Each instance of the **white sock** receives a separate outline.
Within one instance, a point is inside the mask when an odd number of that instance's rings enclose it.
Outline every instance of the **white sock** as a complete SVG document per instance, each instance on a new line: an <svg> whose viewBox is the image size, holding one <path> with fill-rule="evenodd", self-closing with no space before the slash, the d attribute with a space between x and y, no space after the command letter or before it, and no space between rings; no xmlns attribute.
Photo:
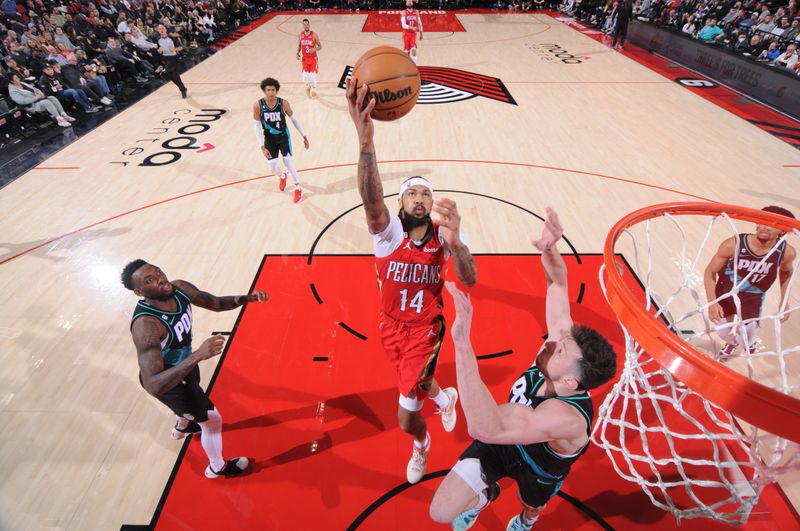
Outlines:
<svg viewBox="0 0 800 531"><path fill-rule="evenodd" d="M415 448L418 449L429 451L431 440L429 433L426 433L426 437L425 442L421 443L415 439L414 439L413 443Z"/></svg>
<svg viewBox="0 0 800 531"><path fill-rule="evenodd" d="M310 87L309 86L308 76L309 76L308 72L303 71L302 74L302 81L306 88Z"/></svg>
<svg viewBox="0 0 800 531"><path fill-rule="evenodd" d="M311 72L313 73L310 73L311 82L311 86L315 91L317 84L317 75L315 72Z"/></svg>
<svg viewBox="0 0 800 531"><path fill-rule="evenodd" d="M282 176L282 172L280 168L279 161L279 160L276 156L276 158L268 160L268 165L270 170L275 176L280 177Z"/></svg>
<svg viewBox="0 0 800 531"><path fill-rule="evenodd" d="M221 434L222 420L220 415L216 409L208 411L208 421L199 423L201 427L201 444L209 460L210 465L213 471L221 471L225 465L225 461L222 457L222 438Z"/></svg>
<svg viewBox="0 0 800 531"><path fill-rule="evenodd" d="M292 157L290 156L284 156L283 161L286 168L290 174L294 183L297 188L299 188L299 181L298 176L293 164Z"/></svg>
<svg viewBox="0 0 800 531"><path fill-rule="evenodd" d="M433 400L436 404L439 409L442 410L446 409L450 402L450 398L448 394L444 392L444 390L440 388L440 392L435 396L429 396L429 398Z"/></svg>
<svg viewBox="0 0 800 531"><path fill-rule="evenodd" d="M417 57L415 53L414 53L410 55L411 58L415 65L416 63L417 65Z"/></svg>

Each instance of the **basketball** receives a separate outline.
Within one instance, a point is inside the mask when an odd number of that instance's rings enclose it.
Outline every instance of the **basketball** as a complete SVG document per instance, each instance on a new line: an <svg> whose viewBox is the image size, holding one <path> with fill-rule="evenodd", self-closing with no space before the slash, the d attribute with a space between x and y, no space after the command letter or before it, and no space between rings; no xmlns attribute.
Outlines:
<svg viewBox="0 0 800 531"><path fill-rule="evenodd" d="M418 98L420 87L420 76L418 68L410 58L401 50L388 46L381 46L369 50L358 59L353 70L352 77L356 84L356 91L366 84L370 87L368 97L377 100L371 115L373 119L383 121L390 121L398 119L407 114L414 106Z"/></svg>

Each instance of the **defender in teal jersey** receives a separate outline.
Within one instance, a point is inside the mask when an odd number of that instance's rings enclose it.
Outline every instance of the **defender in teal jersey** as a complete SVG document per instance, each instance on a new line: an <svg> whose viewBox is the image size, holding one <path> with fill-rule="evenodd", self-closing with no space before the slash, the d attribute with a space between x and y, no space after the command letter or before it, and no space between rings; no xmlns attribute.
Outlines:
<svg viewBox="0 0 800 531"><path fill-rule="evenodd" d="M588 391L610 380L616 372L616 356L610 344L597 332L587 327L574 324L571 318L567 286L567 269L555 245L563 233L556 213L549 209L542 237L533 243L540 251L547 282L546 315L548 338L531 366L513 383L507 404L498 405L480 378L478 367L469 339L472 314L470 298L449 282L445 284L453 297L457 315L451 330L455 346L458 387L469 433L475 440L464 452L438 488L430 507L430 515L436 522L449 523L455 531L467 529L474 525L480 511L499 495L498 479L509 476L516 481L523 510L509 521L507 531L525 531L531 529L548 500L558 491L573 462L584 453L589 444L593 411Z"/></svg>
<svg viewBox="0 0 800 531"><path fill-rule="evenodd" d="M200 385L199 362L216 356L222 352L224 337L219 334L206 339L197 350L192 351L192 304L214 311L231 310L249 302L264 301L269 297L263 291L254 291L248 295L218 297L202 291L187 281L177 280L170 282L159 268L142 260L136 260L126 265L121 276L123 285L142 298L136 305L130 325L134 343L137 349L141 383L145 390L172 410L178 418L172 433L173 438L178 439L199 431L202 445L209 459L205 474L209 478L237 475L244 471L250 462L244 456L225 461L222 456L221 416Z"/></svg>
<svg viewBox="0 0 800 531"><path fill-rule="evenodd" d="M309 141L303 130L288 101L277 96L281 84L273 78L265 78L260 85L265 97L257 101L253 106L254 132L262 152L267 159L269 167L275 176L279 178L279 190L284 191L286 184L286 173L281 171L278 156L282 156L284 165L293 179L295 187L293 201L297 204L302 198L302 190L296 170L293 163L291 139L287 121L288 116L302 137L305 149L309 149Z"/></svg>

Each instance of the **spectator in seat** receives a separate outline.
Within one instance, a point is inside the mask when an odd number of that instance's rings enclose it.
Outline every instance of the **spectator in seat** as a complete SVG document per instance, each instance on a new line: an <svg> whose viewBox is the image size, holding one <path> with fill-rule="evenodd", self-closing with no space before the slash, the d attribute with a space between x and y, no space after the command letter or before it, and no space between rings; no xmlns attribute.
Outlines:
<svg viewBox="0 0 800 531"><path fill-rule="evenodd" d="M682 28L682 33L694 36L696 31L695 24L694 15L689 15L686 19L685 23Z"/></svg>
<svg viewBox="0 0 800 531"><path fill-rule="evenodd" d="M106 106L111 106L112 102L107 96L109 89L107 84L101 83L100 79L104 79L102 75L89 79L84 76L84 67L78 64L77 56L74 53L67 57L68 64L61 68L61 74L63 82L68 88L84 90L91 101L99 103Z"/></svg>
<svg viewBox="0 0 800 531"><path fill-rule="evenodd" d="M738 27L739 31L747 33L757 24L758 20L759 12L752 12L750 17L745 19L739 23Z"/></svg>
<svg viewBox="0 0 800 531"><path fill-rule="evenodd" d="M17 74L12 74L8 88L10 99L30 113L36 113L47 112L57 123L60 127L71 127L70 122L76 120L65 112L57 98L53 96L46 96L42 91L35 87L26 83L23 83Z"/></svg>
<svg viewBox="0 0 800 531"><path fill-rule="evenodd" d="M38 82L39 86L46 95L55 97L62 101L70 100L76 102L86 113L94 113L100 109L91 104L85 91L79 88L75 89L67 87L60 75L55 70L54 65L60 67L57 63L51 63L43 66L43 73Z"/></svg>
<svg viewBox="0 0 800 531"><path fill-rule="evenodd" d="M782 38L789 41L796 40L800 31L800 18L795 18L791 23L790 27L786 29L782 35Z"/></svg>
<svg viewBox="0 0 800 531"><path fill-rule="evenodd" d="M773 41L769 43L768 48L762 51L760 55L758 56L757 61L772 62L776 60L781 54L777 42Z"/></svg>
<svg viewBox="0 0 800 531"><path fill-rule="evenodd" d="M775 59L774 64L777 66L783 67L791 70L797 64L798 60L797 45L793 44L788 44L786 51Z"/></svg>
<svg viewBox="0 0 800 531"><path fill-rule="evenodd" d="M711 43L719 41L724 35L723 31L717 24L716 19L710 17L706 21L706 25L698 32L697 37L702 41Z"/></svg>
<svg viewBox="0 0 800 531"><path fill-rule="evenodd" d="M763 21L755 26L753 30L769 33L775 28L775 24L774 24L772 15L767 14L764 18Z"/></svg>
<svg viewBox="0 0 800 531"><path fill-rule="evenodd" d="M120 70L123 76L132 77L139 83L146 83L147 79L144 74L146 74L147 70L140 60L121 48L118 41L113 38L108 38L105 54L107 58Z"/></svg>

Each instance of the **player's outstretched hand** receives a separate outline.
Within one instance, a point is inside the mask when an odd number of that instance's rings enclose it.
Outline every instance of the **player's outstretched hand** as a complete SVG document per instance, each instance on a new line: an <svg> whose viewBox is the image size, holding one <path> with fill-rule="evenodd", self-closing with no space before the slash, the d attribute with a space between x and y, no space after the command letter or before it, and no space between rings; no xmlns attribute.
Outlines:
<svg viewBox="0 0 800 531"><path fill-rule="evenodd" d="M432 209L439 217L438 223L442 230L442 234L451 249L458 243L460 227L460 215L457 209L457 206L454 200L444 198L439 200L434 201Z"/></svg>
<svg viewBox="0 0 800 531"><path fill-rule="evenodd" d="M543 252L550 249L563 235L563 229L561 225L556 212L549 207L546 210L547 218L540 239L533 241L533 244L538 250Z"/></svg>
<svg viewBox="0 0 800 531"><path fill-rule="evenodd" d="M451 332L454 342L465 341L469 341L473 308L469 295L463 292L457 288L454 282L446 281L445 286L452 296L456 313L456 317L451 327Z"/></svg>
<svg viewBox="0 0 800 531"><path fill-rule="evenodd" d="M307 137L305 136L304 135L303 140L305 149L309 149L309 142Z"/></svg>
<svg viewBox="0 0 800 531"><path fill-rule="evenodd" d="M269 299L268 293L259 290L255 290L248 295L243 295L239 296L238 301L241 304L246 304L249 302L263 302Z"/></svg>
<svg viewBox="0 0 800 531"><path fill-rule="evenodd" d="M217 334L210 337L204 341L196 352L201 360L206 360L221 354L225 339L221 334Z"/></svg>
<svg viewBox="0 0 800 531"><path fill-rule="evenodd" d="M368 98L368 87L365 83L360 90L356 90L357 81L351 77L346 80L346 95L350 116L356 127L360 140L362 144L371 142L374 134L374 125L370 114L374 108L376 101L372 98Z"/></svg>

